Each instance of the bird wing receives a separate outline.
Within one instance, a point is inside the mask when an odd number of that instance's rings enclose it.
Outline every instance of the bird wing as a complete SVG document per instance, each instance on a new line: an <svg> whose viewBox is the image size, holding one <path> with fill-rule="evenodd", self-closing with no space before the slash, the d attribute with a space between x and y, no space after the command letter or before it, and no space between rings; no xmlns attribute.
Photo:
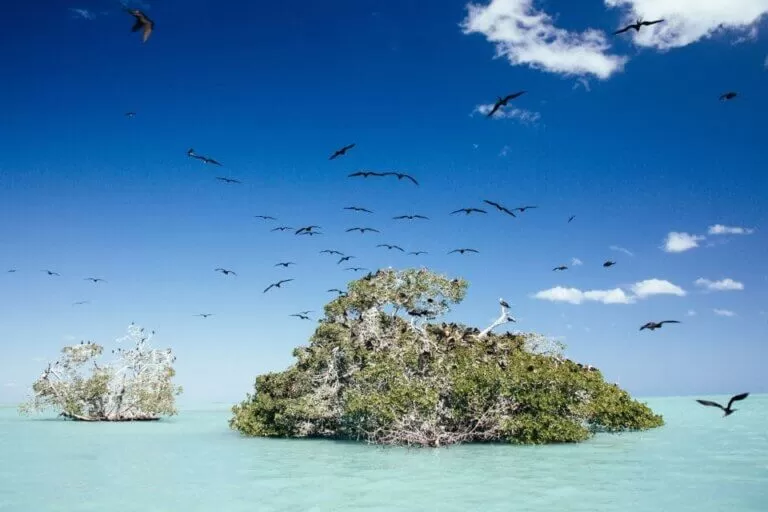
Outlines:
<svg viewBox="0 0 768 512"><path fill-rule="evenodd" d="M641 25L647 25L645 26L656 24L664 21L664 19L658 19L660 20L646 21L641 22Z"/></svg>
<svg viewBox="0 0 768 512"><path fill-rule="evenodd" d="M503 207L498 203L491 201L487 200L483 200L485 203L493 206L501 210Z"/></svg>
<svg viewBox="0 0 768 512"><path fill-rule="evenodd" d="M515 99L520 96L524 94L527 91L519 91L519 92L511 94L505 97L504 100L506 102L510 100Z"/></svg>
<svg viewBox="0 0 768 512"><path fill-rule="evenodd" d="M632 25L630 25L614 32L613 34L615 35L623 33L631 29L632 27Z"/></svg>
<svg viewBox="0 0 768 512"><path fill-rule="evenodd" d="M490 112L487 115L487 117L491 117L498 111L501 106L502 103L499 101L497 101L494 105Z"/></svg>
<svg viewBox="0 0 768 512"><path fill-rule="evenodd" d="M466 253L467 252L479 253L479 251L474 249L465 249Z"/></svg>
<svg viewBox="0 0 768 512"><path fill-rule="evenodd" d="M516 216L513 211L510 210L504 207L502 207L501 210L506 213L514 217L516 217Z"/></svg>
<svg viewBox="0 0 768 512"><path fill-rule="evenodd" d="M364 175L364 173L362 172L354 172L356 173L349 174L348 177L355 177Z"/></svg>
<svg viewBox="0 0 768 512"><path fill-rule="evenodd" d="M461 209L456 210L450 213L451 215L462 212L465 212L466 210L465 208L461 208Z"/></svg>
<svg viewBox="0 0 768 512"><path fill-rule="evenodd" d="M397 177L404 177L412 181L414 184L418 185L418 183L416 179L411 176L407 174L402 175Z"/></svg>
<svg viewBox="0 0 768 512"><path fill-rule="evenodd" d="M146 42L150 36L153 30L154 24L153 22L147 20L147 22L143 24L143 35L142 42Z"/></svg>
<svg viewBox="0 0 768 512"><path fill-rule="evenodd" d="M295 280L293 279L287 279L285 280L281 280L279 283L281 284L289 282Z"/></svg>
<svg viewBox="0 0 768 512"><path fill-rule="evenodd" d="M723 406L718 403L712 401L704 400L697 399L696 401L702 405L708 406L715 407L725 410Z"/></svg>
<svg viewBox="0 0 768 512"><path fill-rule="evenodd" d="M476 208L472 209L477 212L487 214L487 211L480 209Z"/></svg>
<svg viewBox="0 0 768 512"><path fill-rule="evenodd" d="M371 228L367 228L368 231L380 233L380 231L376 229Z"/></svg>
<svg viewBox="0 0 768 512"><path fill-rule="evenodd" d="M136 20L134 24L131 29L132 32L136 32L141 29L144 25L143 21L137 16L135 14Z"/></svg>
<svg viewBox="0 0 768 512"><path fill-rule="evenodd" d="M460 252L460 250L456 249L457 250L453 250L448 253L448 254L457 253L455 252Z"/></svg>
<svg viewBox="0 0 768 512"><path fill-rule="evenodd" d="M391 247L399 250L402 252L405 252L403 248L400 247L395 245Z"/></svg>
<svg viewBox="0 0 768 512"><path fill-rule="evenodd" d="M271 284L262 292L265 293L275 286L274 284Z"/></svg>
<svg viewBox="0 0 768 512"><path fill-rule="evenodd" d="M355 142L344 147L344 148L341 150L345 152L355 147L356 146Z"/></svg>
<svg viewBox="0 0 768 512"><path fill-rule="evenodd" d="M661 325L667 323L681 323L680 321L672 320L666 320L658 323Z"/></svg>
<svg viewBox="0 0 768 512"><path fill-rule="evenodd" d="M728 403L727 408L730 409L733 402L742 400L748 397L749 393L743 393L734 396L730 399Z"/></svg>

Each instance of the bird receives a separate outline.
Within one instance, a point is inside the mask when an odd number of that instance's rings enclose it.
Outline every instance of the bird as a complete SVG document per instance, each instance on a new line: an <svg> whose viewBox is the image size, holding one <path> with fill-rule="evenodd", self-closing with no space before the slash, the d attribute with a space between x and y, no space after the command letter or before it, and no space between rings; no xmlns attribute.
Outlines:
<svg viewBox="0 0 768 512"><path fill-rule="evenodd" d="M510 305L502 298L499 298L499 302L501 306L507 309L510 309Z"/></svg>
<svg viewBox="0 0 768 512"><path fill-rule="evenodd" d="M569 217L568 222L568 223L572 222L575 218L577 216L573 215Z"/></svg>
<svg viewBox="0 0 768 512"><path fill-rule="evenodd" d="M568 267L564 265L553 268L553 271L563 271L568 269Z"/></svg>
<svg viewBox="0 0 768 512"><path fill-rule="evenodd" d="M346 230L346 232L358 231L362 234L363 234L367 231L379 233L381 233L377 230L372 228L362 227L354 227L356 228L351 228Z"/></svg>
<svg viewBox="0 0 768 512"><path fill-rule="evenodd" d="M640 331L647 329L651 330L652 331L660 328L666 323L681 323L681 322L674 320L664 320L666 321L658 322L659 323L653 322L649 322L640 327Z"/></svg>
<svg viewBox="0 0 768 512"><path fill-rule="evenodd" d="M123 115L126 117L130 118L134 118L136 115L136 113L134 112L127 112Z"/></svg>
<svg viewBox="0 0 768 512"><path fill-rule="evenodd" d="M346 155L348 151L356 146L356 145L357 144L354 143L347 145L342 148L337 150L330 156L329 160L333 160L340 156Z"/></svg>
<svg viewBox="0 0 768 512"><path fill-rule="evenodd" d="M296 230L295 233L297 235L305 233L310 233L315 229L319 229L322 227L320 226L315 225L311 225L309 226L303 227Z"/></svg>
<svg viewBox="0 0 768 512"><path fill-rule="evenodd" d="M516 216L513 211L512 211L500 204L496 202L488 200L482 200L487 204L493 206L499 210L512 216L512 217L516 217Z"/></svg>
<svg viewBox="0 0 768 512"><path fill-rule="evenodd" d="M379 247L385 247L390 250L395 249L399 250L402 252L406 252L402 248L396 245L386 244L380 244L376 246Z"/></svg>
<svg viewBox="0 0 768 512"><path fill-rule="evenodd" d="M481 209L475 208L462 208L454 211L450 213L451 215L463 212L467 215L469 215L474 212L482 213L487 215L487 211Z"/></svg>
<svg viewBox="0 0 768 512"><path fill-rule="evenodd" d="M42 272L46 272L49 276L60 276L60 274L59 273L48 270L42 270Z"/></svg>
<svg viewBox="0 0 768 512"><path fill-rule="evenodd" d="M411 251L413 252L409 252L408 255L413 255L418 256L422 254L428 254L428 252L424 251Z"/></svg>
<svg viewBox="0 0 768 512"><path fill-rule="evenodd" d="M257 218L265 220L277 220L276 218L271 216L265 215L255 215L254 218ZM294 228L286 227L283 229L292 229Z"/></svg>
<svg viewBox="0 0 768 512"><path fill-rule="evenodd" d="M324 254L335 255L344 256L344 254L342 252L334 250L322 250L321 252L320 250L320 254Z"/></svg>
<svg viewBox="0 0 768 512"><path fill-rule="evenodd" d="M479 251L474 249L468 248L464 248L460 249L456 249L449 252L448 254L457 253L464 254L468 252L475 253L479 253Z"/></svg>
<svg viewBox="0 0 768 512"><path fill-rule="evenodd" d="M739 94L736 92L731 91L723 94L719 96L720 101L725 101L734 99Z"/></svg>
<svg viewBox="0 0 768 512"><path fill-rule="evenodd" d="M304 232L298 234L300 235L305 235L310 236L321 235L324 233L313 231L308 231Z"/></svg>
<svg viewBox="0 0 768 512"><path fill-rule="evenodd" d="M537 206L524 206L522 207L514 208L514 210L519 211L522 213L523 213L528 209L534 209L539 207Z"/></svg>
<svg viewBox="0 0 768 512"><path fill-rule="evenodd" d="M7 273L16 273L17 271L17 269L11 269L7 270Z"/></svg>
<svg viewBox="0 0 768 512"><path fill-rule="evenodd" d="M300 313L295 313L297 314L292 314L289 316L293 317L297 317L303 320L310 320L310 317L304 314Z"/></svg>
<svg viewBox="0 0 768 512"><path fill-rule="evenodd" d="M736 401L743 400L749 396L749 393L741 393L730 398L726 408L718 403L712 401L697 399L696 401L702 405L716 407L722 409L724 412L724 418L735 412L738 409L732 409L732 404Z"/></svg>
<svg viewBox="0 0 768 512"><path fill-rule="evenodd" d="M344 210L348 210L362 212L371 213L375 213L365 208L353 206L350 207L345 207Z"/></svg>
<svg viewBox="0 0 768 512"><path fill-rule="evenodd" d="M371 171L359 171L348 175L348 177L357 177L362 176L363 178L367 178L371 176L382 177L385 175L382 173Z"/></svg>
<svg viewBox="0 0 768 512"><path fill-rule="evenodd" d="M612 33L615 35L634 29L639 33L641 26L648 26L656 24L665 21L662 19L651 21L643 21L639 19L633 24L631 24L621 29Z"/></svg>
<svg viewBox="0 0 768 512"><path fill-rule="evenodd" d="M492 109L487 115L490 119L502 106L506 106L509 101L517 98L525 93L527 91L520 91L515 93L507 95L506 97L499 97L496 101Z"/></svg>
<svg viewBox="0 0 768 512"><path fill-rule="evenodd" d="M207 318L213 315L214 314L206 313L200 313L200 314L193 315L197 317Z"/></svg>
<svg viewBox="0 0 768 512"><path fill-rule="evenodd" d="M603 263L603 267L608 268L612 266L616 265L616 262L612 261L607 261Z"/></svg>
<svg viewBox="0 0 768 512"><path fill-rule="evenodd" d="M135 22L131 29L132 32L136 32L142 29L142 42L146 42L150 36L154 28L154 22L141 11L142 10L125 8L124 10L135 17Z"/></svg>
<svg viewBox="0 0 768 512"><path fill-rule="evenodd" d="M330 289L326 291L329 293L336 293L339 295L346 295L346 292L343 291L338 289Z"/></svg>
<svg viewBox="0 0 768 512"><path fill-rule="evenodd" d="M294 229L294 228L286 226L282 226L278 227L271 229L272 232L278 231L282 231L281 232Z"/></svg>
<svg viewBox="0 0 768 512"><path fill-rule="evenodd" d="M345 269L345 270L352 271L363 271L368 270L368 269L360 267L350 267Z"/></svg>
<svg viewBox="0 0 768 512"><path fill-rule="evenodd" d="M272 288L281 288L282 284L295 280L293 279L284 279L286 280L281 280L276 283L271 284L262 292L265 293L268 291Z"/></svg>
<svg viewBox="0 0 768 512"><path fill-rule="evenodd" d="M285 268L287 268L291 265L295 265L297 263L293 262L281 262L274 265L275 266L281 266Z"/></svg>
<svg viewBox="0 0 768 512"><path fill-rule="evenodd" d="M342 256L337 263L338 264L348 261L356 257L354 256L343 256L342 254Z"/></svg>
<svg viewBox="0 0 768 512"><path fill-rule="evenodd" d="M419 184L415 178L409 175L404 173L392 172L387 172L382 174L384 175L382 176L397 176L397 177L399 181L405 178L411 181L416 185L418 186Z"/></svg>
<svg viewBox="0 0 768 512"><path fill-rule="evenodd" d="M84 278L84 280L88 280L93 282L94 283L103 282L107 282L103 279L99 278L87 277L89 278Z"/></svg>
<svg viewBox="0 0 768 512"><path fill-rule="evenodd" d="M90 303L90 301L80 301L73 303L73 305L82 305Z"/></svg>
<svg viewBox="0 0 768 512"><path fill-rule="evenodd" d="M227 269L221 268L217 268L213 270L221 273L224 275L229 275L231 274L236 276L237 274L233 271Z"/></svg>
<svg viewBox="0 0 768 512"><path fill-rule="evenodd" d="M222 181L226 183L239 184L243 183L242 182L236 179L229 178L225 177L216 177L216 179Z"/></svg>
<svg viewBox="0 0 768 512"><path fill-rule="evenodd" d="M417 214L415 215L402 215L394 217L392 218L395 220L401 220L405 219L409 220L420 219L428 220L429 218L425 216Z"/></svg>
<svg viewBox="0 0 768 512"><path fill-rule="evenodd" d="M202 161L202 162L219 166L222 166L222 164L216 160L212 158L205 156L201 155L197 155L191 147L187 152L188 156Z"/></svg>

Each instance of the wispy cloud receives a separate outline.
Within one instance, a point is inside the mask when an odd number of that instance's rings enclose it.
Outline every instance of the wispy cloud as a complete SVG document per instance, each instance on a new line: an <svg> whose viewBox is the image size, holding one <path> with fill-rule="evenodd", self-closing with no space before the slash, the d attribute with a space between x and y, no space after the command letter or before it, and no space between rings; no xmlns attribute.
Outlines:
<svg viewBox="0 0 768 512"><path fill-rule="evenodd" d="M576 89L580 87L584 88L587 92L591 92L591 88L590 83L588 79L584 77L579 77L574 84L573 89Z"/></svg>
<svg viewBox="0 0 768 512"><path fill-rule="evenodd" d="M583 262L578 258L573 257L571 261L571 266L578 266L583 265Z"/></svg>
<svg viewBox="0 0 768 512"><path fill-rule="evenodd" d="M617 7L625 9L624 21L631 21L650 12L654 18L663 18L665 22L644 29L632 35L634 43L640 46L652 47L662 50L685 46L711 36L720 31L734 31L748 37L757 30L756 26L761 17L768 12L768 2L762 0L604 0L607 7Z"/></svg>
<svg viewBox="0 0 768 512"><path fill-rule="evenodd" d="M601 79L606 79L623 68L628 58L608 54L609 44L604 32L592 29L581 32L572 32L555 26L551 15L533 8L533 0L492 0L487 5L469 4L467 17L461 22L464 34L482 33L487 40L495 45L497 57L506 57L512 65L526 65L539 70L566 75L592 75Z"/></svg>
<svg viewBox="0 0 768 512"><path fill-rule="evenodd" d="M15 382L8 382L4 384L4 387L10 388L14 388L18 386L19 385Z"/></svg>
<svg viewBox="0 0 768 512"><path fill-rule="evenodd" d="M509 154L512 148L508 145L504 145L499 153L499 156L502 157L507 157Z"/></svg>
<svg viewBox="0 0 768 512"><path fill-rule="evenodd" d="M708 228L708 235L748 235L754 233L754 228L749 228L739 227L720 225L722 224L716 224Z"/></svg>
<svg viewBox="0 0 768 512"><path fill-rule="evenodd" d="M700 278L695 281L696 285L712 291L721 291L744 290L744 284L730 278L726 278L718 281L713 281L704 278Z"/></svg>
<svg viewBox="0 0 768 512"><path fill-rule="evenodd" d="M635 256L632 252L625 248L618 246L613 245L609 247L611 248L610 249L614 251L621 252L629 256Z"/></svg>
<svg viewBox="0 0 768 512"><path fill-rule="evenodd" d="M670 232L667 237L664 243L663 250L670 253L677 253L690 250L699 246L699 242L705 240L706 237L698 235L694 235L683 232Z"/></svg>
<svg viewBox="0 0 768 512"><path fill-rule="evenodd" d="M518 108L502 107L494 114L493 119L499 120L502 119L511 119L516 120L524 124L536 124L541 118L541 113ZM473 115L478 113L486 116L490 113L494 106L493 104L484 104L476 106L471 115Z"/></svg>
<svg viewBox="0 0 768 512"><path fill-rule="evenodd" d="M727 317L732 317L736 316L736 313L732 311L723 309L714 309L713 311L715 315Z"/></svg>
<svg viewBox="0 0 768 512"><path fill-rule="evenodd" d="M687 316L692 317L697 315L697 312L694 310L688 310L686 314Z"/></svg>
<svg viewBox="0 0 768 512"><path fill-rule="evenodd" d="M605 304L631 304L640 299L645 299L652 296L665 294L670 295L683 296L687 293L680 287L665 280L651 279L636 283L631 286L631 294L621 288L607 290L589 290L585 291L575 288L568 288L560 286L537 292L532 297L537 299L555 302L563 302L577 305L587 302L597 302Z"/></svg>
<svg viewBox="0 0 768 512"><path fill-rule="evenodd" d="M686 292L680 287L666 280L654 279L649 279L636 283L632 286L632 290L637 297L642 298L646 298L655 295L668 295L685 296Z"/></svg>
<svg viewBox="0 0 768 512"><path fill-rule="evenodd" d="M70 12L72 13L73 17L81 19L91 20L95 19L96 15L95 13L87 9L79 8L69 8Z"/></svg>

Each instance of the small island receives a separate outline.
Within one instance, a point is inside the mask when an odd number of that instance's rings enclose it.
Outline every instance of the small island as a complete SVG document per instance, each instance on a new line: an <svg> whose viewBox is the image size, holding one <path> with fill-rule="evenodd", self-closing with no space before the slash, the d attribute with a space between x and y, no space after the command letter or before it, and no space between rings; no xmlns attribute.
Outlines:
<svg viewBox="0 0 768 512"><path fill-rule="evenodd" d="M173 384L175 357L170 349L159 350L151 348L150 342L155 332L146 333L144 328L131 324L126 336L117 340L118 344L125 344L126 348L120 347L112 351L115 356L115 362L101 364L97 362L104 352L104 347L90 341L64 347L60 358L46 368L32 386L32 397L18 408L23 415L52 409L58 412L59 416L71 420L93 422L154 421L163 416L176 415L175 398L182 392L182 388Z"/></svg>
<svg viewBox="0 0 768 512"><path fill-rule="evenodd" d="M254 393L234 407L230 427L247 436L328 438L366 441L373 444L435 447L470 442L503 442L519 444L567 443L585 441L595 433L645 430L663 425L663 419L616 385L605 382L599 370L564 358L563 345L536 333L492 333L495 328L514 321L502 300L500 318L483 330L454 323L433 323L464 298L468 284L462 279L450 279L425 269L380 270L350 284L347 291L325 306L325 314L308 345L293 349L297 362L285 371L257 376Z"/></svg>

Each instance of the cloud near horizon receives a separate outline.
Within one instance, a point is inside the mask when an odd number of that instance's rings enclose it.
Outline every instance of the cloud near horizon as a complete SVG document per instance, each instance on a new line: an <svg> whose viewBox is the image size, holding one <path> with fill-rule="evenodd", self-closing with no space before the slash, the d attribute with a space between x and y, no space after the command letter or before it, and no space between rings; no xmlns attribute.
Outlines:
<svg viewBox="0 0 768 512"><path fill-rule="evenodd" d="M730 234L735 235L748 235L754 233L754 229L750 228L727 226L719 224L708 227L708 235L726 235Z"/></svg>
<svg viewBox="0 0 768 512"><path fill-rule="evenodd" d="M726 278L719 281L713 281L704 278L700 278L695 281L696 285L712 291L722 291L743 290L744 286L743 283L734 280L730 278Z"/></svg>
<svg viewBox="0 0 768 512"><path fill-rule="evenodd" d="M656 295L668 295L685 296L686 292L680 287L666 280L650 279L636 283L631 286L632 294L628 293L621 288L617 288L610 290L593 290L583 291L576 288L568 288L560 286L537 292L532 297L537 299L555 302L564 302L577 305L587 302L599 302L605 304L633 304L639 299L644 299Z"/></svg>

